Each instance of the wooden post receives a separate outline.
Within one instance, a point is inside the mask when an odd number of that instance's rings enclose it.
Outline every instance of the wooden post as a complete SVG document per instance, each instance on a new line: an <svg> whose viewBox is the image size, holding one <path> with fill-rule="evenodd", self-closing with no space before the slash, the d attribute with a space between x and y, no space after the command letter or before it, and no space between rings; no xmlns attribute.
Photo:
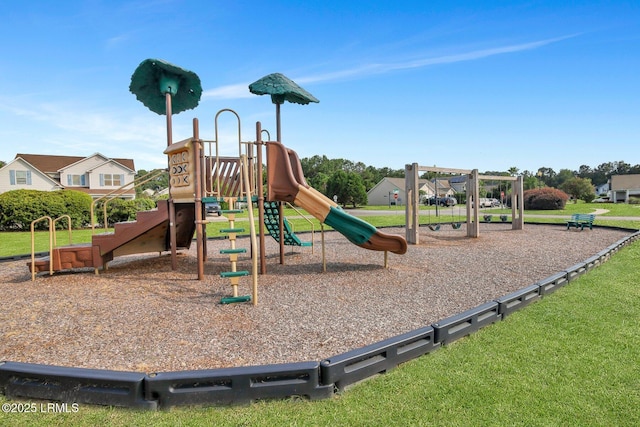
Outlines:
<svg viewBox="0 0 640 427"><path fill-rule="evenodd" d="M255 248L257 244L253 211L253 206L251 202L251 198L252 196L249 183L247 182L245 195L248 202L248 214L250 226L250 231L251 247ZM251 258L252 260L252 301L253 305L258 305L258 259L256 250L252 250ZM244 181L249 181L248 164L246 156L241 156L241 167L243 174Z"/></svg>
<svg viewBox="0 0 640 427"><path fill-rule="evenodd" d="M467 237L472 237L477 238L479 234L479 181L477 169L473 169L469 175L467 191L467 219L468 223L467 228ZM470 207L469 199L469 195L471 195L473 204L473 208ZM471 225L468 221L472 221Z"/></svg>
<svg viewBox="0 0 640 427"><path fill-rule="evenodd" d="M199 127L198 118L193 118L193 160L195 168L195 180L194 184L195 188L195 220L196 228L198 273L197 274L198 280L204 280L204 267L205 247L203 227L205 226L202 215L203 211L202 206L202 175L200 158L202 149L201 142L199 138Z"/></svg>
<svg viewBox="0 0 640 427"><path fill-rule="evenodd" d="M410 165L405 165L405 190L407 201L405 212L406 234L407 243L412 244L419 244L419 203L418 180L418 170L419 168L417 162Z"/></svg>
<svg viewBox="0 0 640 427"><path fill-rule="evenodd" d="M262 151L262 144L263 146L261 135L262 133L261 124L258 120L256 123L256 136L257 158L257 196L258 204L259 226L259 241L260 263L260 274L267 274L266 259L264 213L264 199L263 176Z"/></svg>
<svg viewBox="0 0 640 427"><path fill-rule="evenodd" d="M524 222L523 213L524 209L523 196L523 177L519 175L513 185L512 192L511 200L512 210L512 229L517 230L522 230Z"/></svg>
<svg viewBox="0 0 640 427"><path fill-rule="evenodd" d="M280 260L280 264L284 265L284 251L285 253L284 244L284 215L283 202L278 202L279 224L279 250L280 254L279 258Z"/></svg>

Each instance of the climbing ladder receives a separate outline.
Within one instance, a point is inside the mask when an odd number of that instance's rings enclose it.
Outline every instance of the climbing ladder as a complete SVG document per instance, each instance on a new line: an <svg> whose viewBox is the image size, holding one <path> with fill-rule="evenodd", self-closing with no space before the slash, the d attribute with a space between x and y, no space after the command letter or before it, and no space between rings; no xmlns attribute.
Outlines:
<svg viewBox="0 0 640 427"><path fill-rule="evenodd" d="M226 234L230 244L229 248L220 250L220 254L229 255L230 267L230 271L224 271L220 273L220 277L225 278L229 278L232 288L233 297L225 297L220 300L222 304L251 301L251 297L248 295L239 297L238 290L239 281L241 277L247 276L251 273L246 270L237 270L237 263L239 254L243 254L247 252L246 248L238 248L236 245L237 234L245 231L244 228L238 228L235 224L235 215L244 211L241 209L233 209L235 198L228 198L229 209L221 210L221 214L225 215L228 220L229 227L221 229L220 232Z"/></svg>
<svg viewBox="0 0 640 427"><path fill-rule="evenodd" d="M234 111L229 109L222 109L215 115L215 139L201 141L208 146L208 155L204 155L203 162L204 172L202 186L203 192L202 203L215 202L228 202L228 208L219 212L226 216L229 222L228 228L223 228L220 232L226 234L230 244L229 248L220 250L220 254L229 255L230 270L221 272L220 277L230 279L232 290L232 296L222 298L220 302L224 304L252 301L253 305L257 305L258 299L257 287L258 277L257 239L253 211L253 195L256 191L257 178L253 153L254 142L243 142L241 136L240 116ZM237 130L238 142L238 157L221 157L219 151L220 141L218 135L218 118L223 113L231 113L236 117L238 126ZM243 213L243 209L234 209L235 202L246 202L248 209L248 223L250 235L252 271L238 270L238 260L240 255L246 253L248 249L236 247L237 233L244 233L244 228L236 227L236 214ZM246 276L252 276L252 295L239 296L238 289L240 278Z"/></svg>
<svg viewBox="0 0 640 427"><path fill-rule="evenodd" d="M264 203L264 224L271 236L278 242L280 241L279 216L278 202L266 201ZM289 221L283 217L284 229L283 233L284 237L284 245L292 246L311 247L313 246L313 242L307 242L303 241L295 234Z"/></svg>

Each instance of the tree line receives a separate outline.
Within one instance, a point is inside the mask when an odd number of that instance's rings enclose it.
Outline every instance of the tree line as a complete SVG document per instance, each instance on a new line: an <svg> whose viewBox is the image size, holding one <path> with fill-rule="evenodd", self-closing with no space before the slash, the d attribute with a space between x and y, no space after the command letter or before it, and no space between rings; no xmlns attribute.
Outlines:
<svg viewBox="0 0 640 427"><path fill-rule="evenodd" d="M307 183L333 200L336 195L338 203L344 206L354 206L367 204L367 192L384 178L404 178L404 169L394 169L387 167L378 168L364 163L341 158L331 159L324 155L301 158L301 164ZM520 170L516 167L511 167L506 171L485 171L480 173L485 175L508 176L523 175L524 190L546 187L561 189L576 199L591 200L597 196L593 191L593 187L607 183L612 175L640 174L640 164L632 165L623 161L604 162L595 167L581 165L578 170L562 169L556 171L549 167L541 167L536 171ZM137 189L139 196L144 197L140 192L146 188L158 191L168 186L168 175L163 175ZM509 191L508 183L504 187L495 189L489 185L487 197L498 197L500 189ZM427 171L419 178L428 179L447 176ZM139 170L137 176L144 176L148 171Z"/></svg>
<svg viewBox="0 0 640 427"><path fill-rule="evenodd" d="M316 155L311 157L301 159L302 168L308 183L319 191L331 198L337 194L339 204L366 204L366 193L385 177L404 178L404 169L378 168L366 164L345 159L330 159L325 156ZM506 171L485 171L480 173L485 175L510 176L522 175L524 190L546 187L561 189L576 199L592 200L596 196L593 191L593 187L606 184L612 175L640 174L640 164L632 165L624 161L604 162L596 167L581 165L578 170L561 169L557 172L550 167L541 167L535 172L526 170L521 173L517 167L511 167ZM421 179L431 179L439 177L448 177L432 172L422 174Z"/></svg>

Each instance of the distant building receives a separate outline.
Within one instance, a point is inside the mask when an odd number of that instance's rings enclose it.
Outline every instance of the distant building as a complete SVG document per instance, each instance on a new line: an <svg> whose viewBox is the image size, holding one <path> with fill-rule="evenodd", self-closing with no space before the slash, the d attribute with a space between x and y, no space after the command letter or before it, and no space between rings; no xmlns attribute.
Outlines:
<svg viewBox="0 0 640 427"><path fill-rule="evenodd" d="M387 205L391 204L406 205L407 201L407 197L405 189L405 178L395 178L385 177L367 192L368 200L368 205ZM434 179L430 181L425 179L418 179L420 203L424 203L425 199L436 195L439 197L453 196L458 192L446 177L441 179Z"/></svg>
<svg viewBox="0 0 640 427"><path fill-rule="evenodd" d="M71 189L84 192L96 199L132 182L135 178L135 168L133 159L115 159L109 158L99 153L87 157L42 155L36 154L17 154L15 158L0 169L0 193L20 189L28 189L44 191L53 191L65 189ZM135 189L130 185L120 197L127 199L135 199Z"/></svg>
<svg viewBox="0 0 640 427"><path fill-rule="evenodd" d="M368 200L367 204L383 206L381 205L405 204L407 199L405 192L405 178L395 178L385 177L372 188L367 193ZM421 180L418 185L423 186L427 181L425 180ZM397 193L397 199L395 196Z"/></svg>
<svg viewBox="0 0 640 427"><path fill-rule="evenodd" d="M610 183L608 182L600 185L596 186L595 187L595 194L598 195L609 195L610 187Z"/></svg>
<svg viewBox="0 0 640 427"><path fill-rule="evenodd" d="M628 203L631 196L640 197L640 174L628 174L626 175L614 175L610 177L611 195L611 201L615 203L621 202Z"/></svg>

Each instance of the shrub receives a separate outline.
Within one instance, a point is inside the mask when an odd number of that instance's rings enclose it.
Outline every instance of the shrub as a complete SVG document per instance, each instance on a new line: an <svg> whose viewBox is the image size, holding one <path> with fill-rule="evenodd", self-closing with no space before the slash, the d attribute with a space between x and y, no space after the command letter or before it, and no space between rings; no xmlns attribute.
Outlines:
<svg viewBox="0 0 640 427"><path fill-rule="evenodd" d="M72 227L79 227L88 222L91 202L91 197L87 194L72 190L62 190L53 192L33 190L14 190L0 194L0 230L4 231L13 230L28 230L33 221L44 216L48 216L55 220L63 215L70 215L72 222ZM49 229L46 221L36 223L34 229L43 230ZM65 227L66 223L62 221L57 223L59 227Z"/></svg>
<svg viewBox="0 0 640 427"><path fill-rule="evenodd" d="M534 189L526 190L523 195L524 209L527 210L553 210L564 209L564 208L569 197L565 192L554 188L547 187L539 189Z"/></svg>
<svg viewBox="0 0 640 427"><path fill-rule="evenodd" d="M125 200L116 198L107 202L107 221L109 226L119 222L124 222L136 220L137 212L149 210L155 208L156 202L148 198L137 198L133 200ZM103 209L104 203L99 202L95 209L96 218L97 222L101 224L103 219Z"/></svg>

